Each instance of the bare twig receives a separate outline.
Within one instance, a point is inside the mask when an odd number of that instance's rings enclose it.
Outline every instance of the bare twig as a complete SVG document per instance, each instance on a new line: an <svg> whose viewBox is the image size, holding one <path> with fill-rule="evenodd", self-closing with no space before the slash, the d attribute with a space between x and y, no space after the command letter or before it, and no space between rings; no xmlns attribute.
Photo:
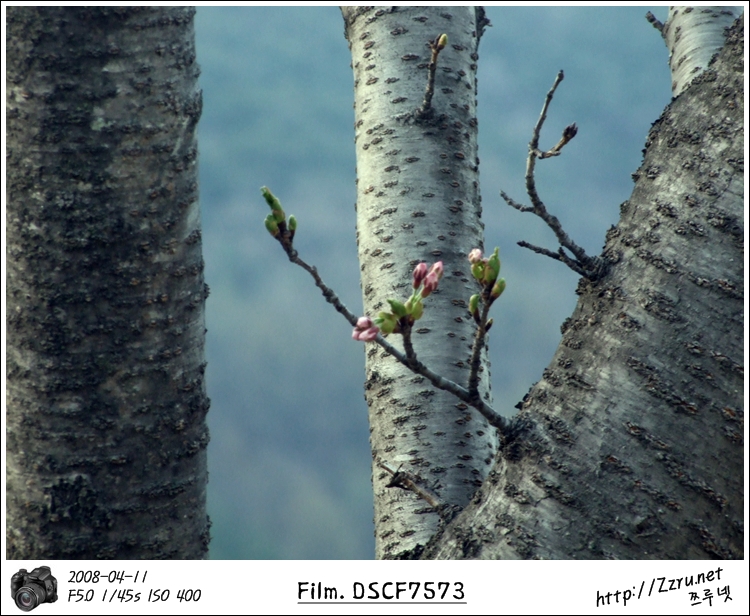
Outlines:
<svg viewBox="0 0 750 616"><path fill-rule="evenodd" d="M475 334L470 363L470 374L468 384L468 390L470 395L475 398L479 398L478 388L479 384L479 370L481 363L481 352L484 347L488 320L489 311L491 306L490 295L491 287L486 287L481 294L483 305L482 311Z"/></svg>
<svg viewBox="0 0 750 616"><path fill-rule="evenodd" d="M424 482L423 480L409 472L400 470L395 471L382 462L378 462L378 466L387 472L392 476L386 487L398 487L412 492L425 501L439 512L445 509L444 504L435 493L419 484Z"/></svg>
<svg viewBox="0 0 750 616"><path fill-rule="evenodd" d="M352 313L347 308L340 300L333 290L328 287L323 281L314 266L311 266L305 262L298 256L298 252L293 247L290 239L282 234L282 238L277 238L279 242L288 256L289 260L301 267L310 274L313 278L317 287L321 290L323 295L327 302L333 305L335 309L345 317L349 321L352 326L356 326L358 318Z"/></svg>
<svg viewBox="0 0 750 616"><path fill-rule="evenodd" d="M534 208L530 206L526 206L519 203L514 200L510 197L503 191L500 192L501 197L505 200L508 205L522 212L534 212Z"/></svg>
<svg viewBox="0 0 750 616"><path fill-rule="evenodd" d="M492 425L502 432L508 425L507 420L496 412L493 408L486 404L476 392L472 393L456 383L433 372L418 359L412 345L410 335L410 328L405 328L402 332L406 355L391 346L380 334L374 341L401 363L416 373L426 378L437 388L451 393L480 412L488 421Z"/></svg>
<svg viewBox="0 0 750 616"><path fill-rule="evenodd" d="M549 150L544 153L537 149L534 153L537 158L542 159L560 155L562 149L578 132L577 126L575 123L566 127L563 131L561 138L558 143Z"/></svg>
<svg viewBox="0 0 750 616"><path fill-rule="evenodd" d="M419 362L417 358L415 350L414 350L411 338L411 325L406 324L401 330L404 348L407 359L411 362L411 364L416 366Z"/></svg>
<svg viewBox="0 0 750 616"><path fill-rule="evenodd" d="M554 252L544 248L529 243L525 241L520 241L516 243L522 247L527 248L539 254L541 254L562 262L578 273L580 275L585 277L587 276L587 272L579 267L577 263L569 257L567 255L562 248L559 248L557 252Z"/></svg>
<svg viewBox="0 0 750 616"><path fill-rule="evenodd" d="M477 410L487 419L489 423L501 431L507 429L508 425L507 420L479 398L471 395L469 391L456 383L433 372L417 359L416 354L408 357L390 344L380 334L374 341L401 363L416 373L426 378L437 388L451 393Z"/></svg>
<svg viewBox="0 0 750 616"><path fill-rule="evenodd" d="M431 58L428 67L428 80L424 97L421 107L417 111L417 116L422 117L428 114L431 110L431 103L434 92L434 86L437 63L438 56L440 52L447 44L447 35L441 34L433 41L429 41L429 45L431 50Z"/></svg>
<svg viewBox="0 0 750 616"><path fill-rule="evenodd" d="M564 71L560 69L551 88L546 95L544 104L539 118L535 126L529 146L529 151L537 151L541 129L546 119L549 106L556 90L558 86L564 78Z"/></svg>
<svg viewBox="0 0 750 616"><path fill-rule="evenodd" d="M577 126L573 123L564 129L560 140L554 147L544 152L538 147L541 130L546 119L548 109L558 85L565 78L562 69L557 75L555 81L546 96L542 111L533 131L529 147L525 177L526 189L532 205L528 206L520 204L501 191L501 196L509 206L523 212L531 212L543 219L555 234L561 247L556 253L524 242L518 242L521 246L563 262L576 272L592 280L600 278L604 272L604 264L601 258L588 256L583 248L577 245L564 231L558 218L548 212L536 189L535 180L535 165L537 160L560 155L562 148L577 135ZM565 254L563 248L571 252L575 258L571 258Z"/></svg>
<svg viewBox="0 0 750 616"><path fill-rule="evenodd" d="M646 19L663 35L664 24L659 20L649 11L648 11L646 15Z"/></svg>

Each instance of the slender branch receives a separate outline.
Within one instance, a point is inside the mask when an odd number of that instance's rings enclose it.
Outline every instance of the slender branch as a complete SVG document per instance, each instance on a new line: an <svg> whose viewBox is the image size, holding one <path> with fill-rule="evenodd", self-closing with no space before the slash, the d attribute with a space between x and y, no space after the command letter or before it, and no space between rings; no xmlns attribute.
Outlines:
<svg viewBox="0 0 750 616"><path fill-rule="evenodd" d="M406 355L386 341L383 335L379 334L373 341L379 345L389 354L402 364L414 372L428 379L436 388L449 392L480 412L490 424L502 432L508 429L509 422L481 399L456 383L433 372L417 359L408 333L404 338L405 348L409 349ZM326 285L317 272L316 268L308 264L299 257L297 252L293 247L289 232L282 229L281 233L276 237L291 261L301 267L311 275L327 302L332 304L355 328L358 318L348 310L331 288Z"/></svg>
<svg viewBox="0 0 750 616"><path fill-rule="evenodd" d="M525 177L526 191L533 205L525 206L511 199L506 193L501 191L500 195L508 205L522 212L531 212L543 219L555 234L561 247L557 252L534 246L526 242L518 242L520 246L528 248L562 262L581 275L592 280L600 278L604 272L604 262L598 257L589 257L583 248L577 245L564 230L558 218L549 213L538 193L535 182L535 165L537 159L543 159L559 155L566 144L576 136L578 128L574 123L565 128L558 143L550 149L544 152L538 148L541 130L547 117L548 109L558 85L565 78L562 69L557 75L553 84L546 96L540 116L534 128L529 146ZM574 255L575 259L570 259L561 248L564 247Z"/></svg>
<svg viewBox="0 0 750 616"><path fill-rule="evenodd" d="M663 35L664 24L659 20L649 11L648 11L646 15L646 19Z"/></svg>
<svg viewBox="0 0 750 616"><path fill-rule="evenodd" d="M451 393L470 406L476 409L486 418L488 422L502 432L506 431L508 427L508 421L477 396L473 396L469 391L456 383L433 372L414 356L409 357L388 343L382 336L378 335L374 341L398 361L414 372L426 378L437 388Z"/></svg>
<svg viewBox="0 0 750 616"><path fill-rule="evenodd" d="M405 352L407 359L415 365L419 363L412 343L411 336L411 332L412 330L411 325L407 325L403 326L401 331Z"/></svg>
<svg viewBox="0 0 750 616"><path fill-rule="evenodd" d="M516 243L522 247L527 248L537 253L562 262L582 276L586 277L588 274L585 270L581 269L576 262L566 255L562 247L556 252L551 251L545 248L536 246L525 241L520 241Z"/></svg>
<svg viewBox="0 0 750 616"><path fill-rule="evenodd" d="M412 492L425 501L439 512L445 508L445 505L435 493L419 484L424 482L419 477L408 472L399 470L395 471L382 462L378 461L378 466L387 472L392 476L386 487L398 487Z"/></svg>
<svg viewBox="0 0 750 616"><path fill-rule="evenodd" d="M564 74L563 70L560 70L557 75L553 85L546 95L544 104L539 118L535 126L529 146L530 151L537 150L542 126L546 120L548 109L556 90L558 86L564 78Z"/></svg>
<svg viewBox="0 0 750 616"><path fill-rule="evenodd" d="M290 261L301 267L310 274L313 278L317 287L321 290L323 295L327 302L333 305L335 309L345 317L353 327L357 325L357 317L347 309L332 289L325 284L319 275L316 268L306 263L298 256L298 252L294 249L290 239L282 235L278 240L287 254Z"/></svg>
<svg viewBox="0 0 750 616"><path fill-rule="evenodd" d="M423 117L428 115L431 110L431 103L434 93L434 86L438 56L440 52L447 44L447 35L443 34L437 37L434 41L429 41L429 45L431 50L431 58L428 67L428 80L424 97L421 107L417 111L417 117Z"/></svg>
<svg viewBox="0 0 750 616"><path fill-rule="evenodd" d="M566 234L557 218L549 214L537 191L534 177L536 159L541 158L542 154L538 148L541 130L546 119L548 109L557 88L564 78L564 73L561 69L557 75L555 81L546 96L542 111L533 132L529 147L525 179L527 192L532 202L533 211L547 223L556 235L560 244L568 248L581 261L589 259L584 250L576 245ZM574 124L564 130L562 142L567 131L572 134L568 141L576 134L577 130Z"/></svg>
<svg viewBox="0 0 750 616"><path fill-rule="evenodd" d="M484 347L488 320L489 311L491 306L490 295L491 287L483 289L481 296L483 303L483 307L479 322L476 331L474 339L470 364L470 374L468 384L468 391L474 398L479 398L478 388L479 384L479 368L481 364L481 352Z"/></svg>
<svg viewBox="0 0 750 616"><path fill-rule="evenodd" d="M568 126L564 129L561 137L557 144L549 150L545 152L542 152L538 149L534 151L536 158L543 159L560 155L563 147L577 134L578 129L575 123Z"/></svg>
<svg viewBox="0 0 750 616"><path fill-rule="evenodd" d="M534 208L530 206L525 206L517 202L510 197L503 191L500 192L501 197L505 200L508 205L522 212L535 212Z"/></svg>

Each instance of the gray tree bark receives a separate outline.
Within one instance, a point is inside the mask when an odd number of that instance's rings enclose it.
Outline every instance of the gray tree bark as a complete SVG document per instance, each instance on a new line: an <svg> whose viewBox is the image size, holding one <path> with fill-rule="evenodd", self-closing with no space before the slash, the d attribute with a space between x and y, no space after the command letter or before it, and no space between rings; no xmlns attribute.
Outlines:
<svg viewBox="0 0 750 616"><path fill-rule="evenodd" d="M386 299L406 300L411 293L411 272L420 261L445 263L445 274L436 293L425 300L425 316L415 324L414 346L420 360L440 374L466 387L474 328L467 310L469 297L478 291L469 269L468 251L483 244L478 174L476 100L477 47L485 24L483 10L472 7L421 8L417 7L343 7L346 35L352 52L355 87L355 136L357 160L357 234L365 312L372 317L389 308ZM392 477L377 464L381 463L418 474L444 502L463 507L487 475L498 444L495 432L481 415L446 392L436 390L422 376L416 376L372 344L367 348L365 395L369 408L375 501L376 558L391 558L427 542L437 529L440 519L431 506L408 491L386 487ZM417 114L425 96L431 52L428 43L446 32L449 43L439 56L430 113ZM486 351L480 393L486 401L491 402ZM388 339L401 350L401 338L394 334Z"/></svg>
<svg viewBox="0 0 750 616"><path fill-rule="evenodd" d="M197 86L192 7L135 8L16 7L7 10L7 453L7 557L15 559L84 558L204 558L210 531L205 505L208 400L204 380L204 284L198 197L195 129L201 112L201 93Z"/></svg>
<svg viewBox="0 0 750 616"><path fill-rule="evenodd" d="M687 87L697 74L708 66L713 55L723 47L725 38L725 31L741 13L740 8L727 6L679 7L671 6L669 12L669 18L662 30L662 34L669 51L669 63L672 76L672 91L674 96L678 95Z"/></svg>
<svg viewBox="0 0 750 616"><path fill-rule="evenodd" d="M594 282L581 278L578 307L562 327L563 339L541 381L530 390L510 430L506 431L489 475L459 515L435 533L437 518L414 494L386 487L388 476L374 465L377 557L470 558L743 558L743 195L743 26L736 22L717 60L673 101L652 128L631 199L621 205L622 220L608 232L603 257L609 266L605 276ZM440 294L427 300L423 336L416 338L421 358L436 371L461 383L473 328L462 302L473 292L465 253L481 244L474 105L476 48L483 16L472 8L390 8L343 9L354 67L358 180L358 237L365 308L373 317L388 298L408 295L410 270L418 260L444 260L447 274ZM463 506L489 468L483 457L496 449L491 430L469 409L456 416L456 400L425 385L372 345L367 354L365 395L370 409L373 458L432 477L437 466L444 500ZM456 55L440 57L434 103L437 116L423 123L412 111L421 101L429 52L425 43L446 31Z"/></svg>
<svg viewBox="0 0 750 616"><path fill-rule="evenodd" d="M516 423L517 432L505 442L490 477L465 510L424 553L430 558L577 558L656 559L743 558L743 405L743 236L744 29L741 20L736 21L717 60L673 101L653 126L631 199L621 205L621 221L608 232L604 255L612 265L608 275L594 285L582 279L578 289L580 300L574 313L563 325L563 340L541 380L526 397Z"/></svg>

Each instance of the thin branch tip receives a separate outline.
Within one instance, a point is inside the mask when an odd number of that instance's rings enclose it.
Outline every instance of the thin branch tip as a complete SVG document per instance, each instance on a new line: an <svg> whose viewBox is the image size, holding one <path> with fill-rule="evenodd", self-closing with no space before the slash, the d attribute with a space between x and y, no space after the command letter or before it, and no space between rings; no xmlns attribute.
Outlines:
<svg viewBox="0 0 750 616"><path fill-rule="evenodd" d="M428 67L428 79L424 97L422 104L415 114L420 118L429 115L432 110L431 104L434 93L434 86L438 56L440 52L447 46L447 34L440 34L433 40L428 43L431 50L431 58Z"/></svg>
<svg viewBox="0 0 750 616"><path fill-rule="evenodd" d="M652 25L656 29L663 35L664 24L649 11L648 11L645 17Z"/></svg>
<svg viewBox="0 0 750 616"><path fill-rule="evenodd" d="M577 273L591 280L598 280L604 273L604 261L597 257L593 259L587 255L584 249L576 244L563 229L559 220L548 212L537 191L535 179L535 161L561 155L562 149L578 134L578 126L574 123L566 126L558 143L546 152L541 151L538 147L541 131L547 116L548 109L558 85L564 78L564 72L560 70L546 96L540 116L533 130L529 146L525 179L527 192L532 204L531 206L523 206L501 191L501 196L509 206L522 212L532 212L543 220L554 231L561 248L555 252L524 242L517 242L521 246L562 262ZM570 258L563 249L567 249L576 258Z"/></svg>
<svg viewBox="0 0 750 616"><path fill-rule="evenodd" d="M435 492L421 485L425 483L422 478L407 471L402 471L400 467L395 471L379 460L377 465L392 476L386 487L396 487L413 492L418 497L426 501L432 507L439 512L445 508L445 505Z"/></svg>

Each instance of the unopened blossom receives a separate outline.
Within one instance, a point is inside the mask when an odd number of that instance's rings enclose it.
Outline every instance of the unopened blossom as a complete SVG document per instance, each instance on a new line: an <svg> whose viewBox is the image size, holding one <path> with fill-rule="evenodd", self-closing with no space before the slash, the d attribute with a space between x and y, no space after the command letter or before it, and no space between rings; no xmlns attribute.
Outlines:
<svg viewBox="0 0 750 616"><path fill-rule="evenodd" d="M421 261L415 268L413 272L413 288L416 289L421 285L428 272L427 264Z"/></svg>
<svg viewBox="0 0 750 616"><path fill-rule="evenodd" d="M469 262L473 264L480 262L483 258L483 253L478 247L469 252L468 258Z"/></svg>
<svg viewBox="0 0 750 616"><path fill-rule="evenodd" d="M443 276L444 270L443 261L439 261L434 263L430 269L428 275L432 274L436 275L439 281Z"/></svg>
<svg viewBox="0 0 750 616"><path fill-rule="evenodd" d="M424 280L421 295L424 299L427 297L437 289L439 281L443 274L443 263L440 261L433 264Z"/></svg>
<svg viewBox="0 0 750 616"><path fill-rule="evenodd" d="M366 342L374 340L377 336L379 332L379 328L375 326L370 318L362 316L358 320L356 326L353 331L352 335L352 339Z"/></svg>

